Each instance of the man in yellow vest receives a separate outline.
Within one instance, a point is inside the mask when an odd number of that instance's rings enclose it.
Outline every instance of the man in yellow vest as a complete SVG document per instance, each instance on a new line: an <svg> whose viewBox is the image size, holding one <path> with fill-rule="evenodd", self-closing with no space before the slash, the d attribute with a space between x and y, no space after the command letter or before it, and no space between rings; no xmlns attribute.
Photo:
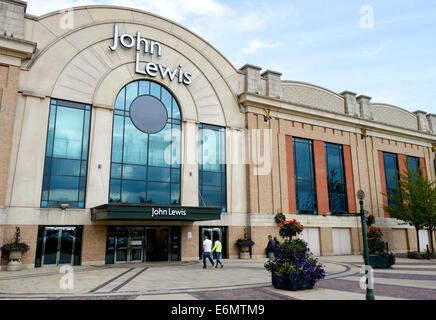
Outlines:
<svg viewBox="0 0 436 320"><path fill-rule="evenodd" d="M222 250L222 246L221 242L217 239L214 244L212 251L213 253L215 250L216 255L217 263L216 261L215 268L218 268L218 262L221 266L222 269L223 267L223 265L220 259L221 254Z"/></svg>

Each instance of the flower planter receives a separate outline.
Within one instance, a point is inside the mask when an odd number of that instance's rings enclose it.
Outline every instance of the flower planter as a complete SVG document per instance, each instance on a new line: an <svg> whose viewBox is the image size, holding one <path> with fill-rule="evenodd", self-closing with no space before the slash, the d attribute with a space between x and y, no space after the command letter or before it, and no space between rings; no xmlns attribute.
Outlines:
<svg viewBox="0 0 436 320"><path fill-rule="evenodd" d="M279 289L291 291L304 290L309 289L313 289L315 284L316 283L312 282L307 281L302 283L303 284L295 283L291 283L291 282L288 276L284 277L283 278L274 274L272 274L272 284L274 288Z"/></svg>
<svg viewBox="0 0 436 320"><path fill-rule="evenodd" d="M388 256L372 255L370 255L369 258L369 264L370 264L372 268L377 268L386 269L391 267L390 261Z"/></svg>
<svg viewBox="0 0 436 320"><path fill-rule="evenodd" d="M22 251L20 250L11 250L13 251L9 251L9 262L6 269L8 271L20 271L22 268L21 258L22 256Z"/></svg>
<svg viewBox="0 0 436 320"><path fill-rule="evenodd" d="M241 246L240 249L240 259L250 259L249 247L247 246Z"/></svg>

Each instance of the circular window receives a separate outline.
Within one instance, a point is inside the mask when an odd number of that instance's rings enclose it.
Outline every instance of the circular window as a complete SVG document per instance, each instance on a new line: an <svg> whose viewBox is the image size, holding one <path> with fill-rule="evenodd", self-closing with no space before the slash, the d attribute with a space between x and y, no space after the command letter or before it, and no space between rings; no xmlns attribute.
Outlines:
<svg viewBox="0 0 436 320"><path fill-rule="evenodd" d="M137 97L132 103L130 107L130 119L137 129L145 133L152 134L160 132L165 126L168 120L168 114L166 109L164 105L160 100L153 96L146 95L142 95Z"/></svg>

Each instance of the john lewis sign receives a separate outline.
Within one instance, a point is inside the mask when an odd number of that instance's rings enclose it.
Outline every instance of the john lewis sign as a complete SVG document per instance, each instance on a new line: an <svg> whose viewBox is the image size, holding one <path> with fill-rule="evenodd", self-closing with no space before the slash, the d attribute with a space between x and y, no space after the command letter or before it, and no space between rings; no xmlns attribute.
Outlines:
<svg viewBox="0 0 436 320"><path fill-rule="evenodd" d="M121 221L144 220L191 221L214 220L219 220L222 211L220 207L190 207L173 205L163 206L159 206L147 204L132 204L111 203L100 206L91 209L91 215L92 221L104 220L108 221L115 220Z"/></svg>
<svg viewBox="0 0 436 320"><path fill-rule="evenodd" d="M136 33L136 37L126 33L119 35L119 27L115 23L114 28L113 44L109 47L111 51L116 51L119 46L120 45L128 49L134 48L136 49L135 72L144 75L155 78L160 74L160 75L164 81L167 77L172 81L176 79L178 82L189 86L192 82L192 73L183 70L183 66L181 63L176 69L172 69L153 62L149 62L142 66L140 63L140 53L142 52L151 56L155 53L158 57L162 57L162 44L156 41L152 41L142 37L139 31Z"/></svg>

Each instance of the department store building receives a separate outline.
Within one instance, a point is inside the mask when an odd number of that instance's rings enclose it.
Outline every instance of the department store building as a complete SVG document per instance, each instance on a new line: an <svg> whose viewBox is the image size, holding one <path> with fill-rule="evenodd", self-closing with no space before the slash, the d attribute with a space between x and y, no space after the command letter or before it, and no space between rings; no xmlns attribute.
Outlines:
<svg viewBox="0 0 436 320"><path fill-rule="evenodd" d="M274 218L277 212L298 220L306 227L302 235L317 256L357 254L362 251L360 219L352 215L359 211L359 203L356 194L360 188L366 193L364 208L376 217L376 224L382 227L391 251L404 252L417 249L415 229L388 217L382 207L389 202L385 195L394 185L393 174L409 165L422 168L428 178L435 180L436 115L418 111L412 113L394 105L372 102L371 97L347 91L339 93L312 84L281 79L281 73L248 64L238 70L210 44L182 26L164 18L136 9L107 6L85 6L35 17L26 13L26 3L18 0L0 0L0 244L13 238L16 226L20 227L22 240L31 246L21 260L27 268L68 264L87 265L160 261L199 260L202 235L223 241L224 258L238 258L239 249L234 242L245 235L256 242L251 251L252 258L264 258L268 234L278 237L278 228ZM429 241L430 234L423 230L422 241ZM1 266L7 265L7 254L2 254Z"/></svg>

